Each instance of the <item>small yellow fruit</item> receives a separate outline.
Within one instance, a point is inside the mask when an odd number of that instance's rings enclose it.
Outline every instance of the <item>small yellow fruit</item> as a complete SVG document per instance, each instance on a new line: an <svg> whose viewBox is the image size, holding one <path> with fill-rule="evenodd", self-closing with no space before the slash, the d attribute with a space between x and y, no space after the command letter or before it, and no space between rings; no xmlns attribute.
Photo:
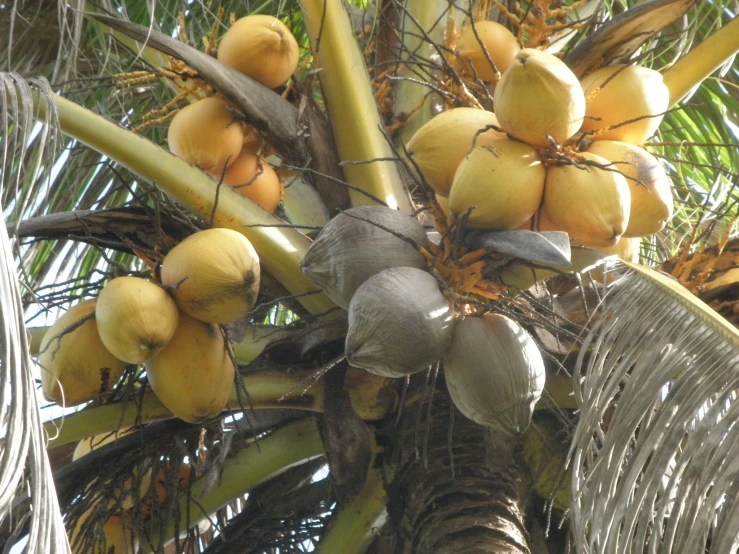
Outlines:
<svg viewBox="0 0 739 554"><path fill-rule="evenodd" d="M449 196L455 173L460 163L473 147L473 140L475 145L485 144L493 140L506 138L506 134L490 128L483 133L476 134L489 126L500 126L494 113L476 108L456 108L441 113L422 126L413 136L407 146L409 153L426 181L439 196Z"/></svg>
<svg viewBox="0 0 739 554"><path fill-rule="evenodd" d="M585 99L582 88L574 73L561 61L552 55L539 50L526 48L520 51L497 85L494 95L494 110L502 128L512 136L534 146L545 147L550 145L549 136L559 143L563 143L577 132L582 124L585 113Z"/></svg>
<svg viewBox="0 0 739 554"><path fill-rule="evenodd" d="M586 115L582 127L583 132L604 129L638 118L645 118L598 134L591 135L593 139L619 141L637 145L642 143L656 131L663 118L661 114L668 109L669 92L659 72L639 66L614 65L599 69L583 78L582 85L586 99Z"/></svg>
<svg viewBox="0 0 739 554"><path fill-rule="evenodd" d="M94 317L86 321L72 331L62 335L64 331L78 324L84 318L95 313L96 300L86 300L72 307L51 326L42 340L38 360L41 371L41 378L43 394L48 399L67 406L74 406L99 397L112 389L123 374L126 364L118 359L106 349L100 337Z"/></svg>
<svg viewBox="0 0 739 554"><path fill-rule="evenodd" d="M223 177L223 182L232 187L243 196L249 199L270 213L275 212L282 198L282 185L277 175L271 165L254 154L247 152L242 152L235 162L227 169Z"/></svg>
<svg viewBox="0 0 739 554"><path fill-rule="evenodd" d="M168 131L168 142L170 151L184 160L211 174L219 175L238 158L245 140L243 126L237 119L236 112L231 110L227 101L217 97L209 97L197 101L179 110L171 122Z"/></svg>
<svg viewBox="0 0 739 554"><path fill-rule="evenodd" d="M631 238L622 237L615 245L607 247L599 246L593 246L594 249L610 254L615 254L622 260L633 263L638 263L639 257L640 243L641 239L637 237Z"/></svg>
<svg viewBox="0 0 739 554"><path fill-rule="evenodd" d="M574 243L586 246L598 245L603 246L613 246L623 234L628 224L631 200L629 188L624 175L583 163L588 162L608 166L609 162L605 159L590 153L581 153L583 170L574 165L550 166L547 170L544 198L544 206L554 225L567 232Z"/></svg>
<svg viewBox="0 0 739 554"><path fill-rule="evenodd" d="M457 42L456 50L458 57L471 66L468 73L485 82L494 82L498 79L496 74L487 58L480 42L484 45L497 70L502 74L506 71L521 48L515 36L505 27L497 22L489 21L477 21L473 30L472 25L468 25L462 30Z"/></svg>
<svg viewBox="0 0 739 554"><path fill-rule="evenodd" d="M296 40L286 25L276 18L268 15L251 15L237 20L224 35L218 47L217 60L260 82L270 88L274 88L285 82L296 69L299 56L299 48Z"/></svg>
<svg viewBox="0 0 739 554"><path fill-rule="evenodd" d="M152 389L159 399L176 417L191 423L198 423L220 414L227 404L234 383L235 369L229 354L229 349L222 332L218 326L199 321L181 313L176 333L168 345L162 351L146 364L146 370Z"/></svg>
<svg viewBox="0 0 739 554"><path fill-rule="evenodd" d="M613 163L613 168L623 173L627 178L631 194L631 207L628 225L624 233L624 237L636 237L645 236L661 231L672 216L673 209L672 184L661 163L644 149L624 142L597 140L586 151L602 157Z"/></svg>
<svg viewBox="0 0 739 554"><path fill-rule="evenodd" d="M162 263L161 279L164 286L170 288L177 305L183 312L197 319L211 323L226 324L246 316L255 303L259 289L260 275L259 257L251 244L241 233L228 229L216 228L195 233L184 240L169 252Z"/></svg>
<svg viewBox="0 0 739 554"><path fill-rule="evenodd" d="M96 310L97 327L101 338L107 349L119 359L132 364L140 364L149 359L165 346L171 338L177 326L178 312L176 304L163 288L142 278L128 276L116 278L107 283L99 295Z"/></svg>
<svg viewBox="0 0 739 554"><path fill-rule="evenodd" d="M542 198L546 173L544 166L540 161L535 150L526 144L506 139L502 139L478 146L471 153L460 165L456 173L449 198L449 209L455 218L459 218L474 206L467 221L469 227L495 230L507 230L514 229L532 217L539 207Z"/></svg>

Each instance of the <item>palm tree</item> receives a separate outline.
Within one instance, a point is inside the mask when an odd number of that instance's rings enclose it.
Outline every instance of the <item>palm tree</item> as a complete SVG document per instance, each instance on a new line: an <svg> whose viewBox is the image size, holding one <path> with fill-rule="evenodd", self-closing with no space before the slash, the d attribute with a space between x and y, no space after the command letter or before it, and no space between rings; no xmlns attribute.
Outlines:
<svg viewBox="0 0 739 554"><path fill-rule="evenodd" d="M490 106L490 92L478 82L466 87L448 65L455 25L465 18L516 13L514 2L383 1L374 6L358 1L345 12L339 0L222 4L226 14L273 13L287 21L303 48L298 78L280 95L224 67L197 50L203 38L227 26L209 3L165 1L152 5L123 1L98 4L40 2L38 6L0 4L0 36L9 37L3 59L3 155L1 199L10 240L3 234L2 317L3 448L0 452L0 534L8 546L27 539L30 552L68 552L63 525L74 532L76 551L99 551L112 516L135 535L143 551L228 553L245 552L624 552L726 552L735 550L737 493L733 467L736 351L739 336L731 325L666 278L635 265L602 296L602 289L586 274L567 273L535 285L528 266L519 294L495 304L533 331L547 360L547 387L527 432L515 437L477 425L460 414L450 400L438 366L404 380L381 377L348 366L344 357L345 315L298 270L313 235L339 210L380 201L407 213L430 202L402 147L443 104ZM37 353L45 314L97 293L113 275L151 273L145 262L194 232L208 226L236 228L256 246L265 273L257 305L247 320L229 328L239 372L226 412L198 426L176 420L150 390L142 368L131 366L110 397L41 424L27 351ZM552 48L564 51L569 64L595 65L631 59L671 74L674 105L649 149L665 161L675 182L676 214L667 229L641 242L641 261L664 269L733 317L731 224L736 217L736 134L739 106L732 55L738 48L729 1L654 0L650 2L582 2L524 2L534 19L564 5L574 8L548 24L565 23ZM290 183L278 218L163 150L166 121L130 131L181 91L154 69L170 62L164 53L185 62L206 84L231 99L269 142ZM135 425L137 429L71 463L72 450L80 440ZM687 101L682 98L721 65L720 76L706 80ZM727 24L718 41L707 38ZM188 43L170 37L182 31Z"/></svg>

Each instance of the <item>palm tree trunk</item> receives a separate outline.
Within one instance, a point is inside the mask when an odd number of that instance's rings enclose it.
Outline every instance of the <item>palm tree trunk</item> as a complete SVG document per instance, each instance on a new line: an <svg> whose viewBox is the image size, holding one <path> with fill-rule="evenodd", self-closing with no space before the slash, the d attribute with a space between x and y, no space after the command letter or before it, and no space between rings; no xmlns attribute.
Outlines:
<svg viewBox="0 0 739 554"><path fill-rule="evenodd" d="M530 554L529 539L524 519L524 502L528 495L530 480L524 467L515 457L515 440L502 434L494 434L464 417L453 407L446 391L435 391L431 404L421 388L412 385L402 416L394 431L393 444L397 445L386 468L391 475L388 490L389 521L375 545L374 552L439 554L457 552L472 554Z"/></svg>

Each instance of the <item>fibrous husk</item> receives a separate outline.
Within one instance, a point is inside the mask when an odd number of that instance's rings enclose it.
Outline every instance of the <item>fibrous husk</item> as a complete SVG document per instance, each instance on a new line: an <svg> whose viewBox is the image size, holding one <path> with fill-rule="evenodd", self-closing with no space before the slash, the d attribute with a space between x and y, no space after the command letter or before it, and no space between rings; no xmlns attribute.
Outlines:
<svg viewBox="0 0 739 554"><path fill-rule="evenodd" d="M497 82L498 76L488 60L481 44L484 44L490 58L495 65L495 69L501 74L506 71L521 48L516 37L505 27L497 22L484 20L475 22L474 29L471 24L463 28L457 40L456 51L459 58L471 66L468 70L470 75L486 82Z"/></svg>
<svg viewBox="0 0 739 554"><path fill-rule="evenodd" d="M427 240L424 228L417 220L396 210L385 207L372 206L352 208L338 215L326 224L310 247L301 264L302 272L325 292L340 307L347 309L356 290L371 277L386 269L397 267L425 268L424 256L409 243L384 229L389 229L421 246L425 245Z"/></svg>
<svg viewBox="0 0 739 554"><path fill-rule="evenodd" d="M345 348L347 360L351 365L385 377L402 377L425 369L439 360L451 337L454 321L449 302L441 293L436 279L427 272L416 268L400 267L385 270L367 280L357 291L351 301L348 315L349 325Z"/></svg>
<svg viewBox="0 0 739 554"><path fill-rule="evenodd" d="M185 313L202 321L221 324L230 323L246 316L254 305L259 290L260 276L260 267L258 255L247 238L234 230L222 228L215 228L198 232L188 237L170 251L162 263L161 276L162 284L170 290L178 307Z"/></svg>
<svg viewBox="0 0 739 554"><path fill-rule="evenodd" d="M542 199L546 174L545 168L532 147L517 141L503 139L476 146L470 154L461 162L455 175L449 199L449 208L454 217L459 218L474 206L466 222L469 227L493 230L509 230L514 229L530 219L538 209Z"/></svg>
<svg viewBox="0 0 739 554"><path fill-rule="evenodd" d="M472 150L473 144L482 145L494 140L506 138L506 134L492 128L480 133L488 126L500 126L494 113L481 109L462 107L445 111L431 119L414 134L407 146L409 153L426 181L438 195L448 197L456 170L466 155Z"/></svg>
<svg viewBox="0 0 739 554"><path fill-rule="evenodd" d="M644 67L636 66L615 65L602 68L591 73L581 80L586 99L586 115L582 127L583 132L604 129L638 118L645 118L606 131L601 134L593 134L591 139L620 141L638 145L654 134L662 120L669 103L669 92L659 72Z"/></svg>
<svg viewBox="0 0 739 554"><path fill-rule="evenodd" d="M597 140L586 151L602 157L613 163L613 168L626 175L631 195L631 207L628 225L624 233L624 237L638 237L645 236L661 231L672 216L673 208L672 183L661 163L646 150L624 142Z"/></svg>
<svg viewBox="0 0 739 554"><path fill-rule="evenodd" d="M543 392L545 381L545 367L539 348L528 333L516 321L499 314L486 314L480 317L469 317L457 322L450 347L444 355L444 372L448 390L453 401L462 414L479 424L513 435L523 432L529 426L535 405Z"/></svg>
<svg viewBox="0 0 739 554"><path fill-rule="evenodd" d="M218 97L208 97L197 101L179 110L171 122L168 131L168 143L170 151L177 156L211 174L219 175L237 159L244 142L243 124L237 120L235 109L231 109L227 101Z"/></svg>
<svg viewBox="0 0 739 554"><path fill-rule="evenodd" d="M72 307L50 327L41 342L38 361L40 368L43 394L48 399L67 406L74 406L95 399L112 390L124 372L126 364L107 350L100 337L94 316L80 325L80 321L95 313L96 300L86 300ZM78 324L77 328L65 333Z"/></svg>
<svg viewBox="0 0 739 554"><path fill-rule="evenodd" d="M549 137L561 144L575 134L581 126L585 112L585 99L582 88L576 77L564 63L557 58L542 51L527 48L520 51L509 68L503 75L496 87L494 95L494 106L496 115L503 129L512 136L534 146L545 147L551 145Z"/></svg>
<svg viewBox="0 0 739 554"><path fill-rule="evenodd" d="M217 59L223 63L243 73L270 88L276 87L284 83L296 69L299 56L299 48L296 40L286 25L271 15L250 15L237 20L223 36L218 46Z"/></svg>
<svg viewBox="0 0 739 554"><path fill-rule="evenodd" d="M218 326L196 320L182 312L175 335L167 346L146 364L147 375L153 391L166 408L179 418L190 423L199 423L217 415L225 408L234 384L235 370L223 333Z"/></svg>
<svg viewBox="0 0 739 554"><path fill-rule="evenodd" d="M575 244L586 246L613 246L627 229L631 202L629 188L626 178L619 173L581 162L579 167L571 164L556 166L550 166L547 170L544 198L544 206L548 215L555 226L567 232ZM586 152L580 154L584 162L594 163L604 167L609 165L608 159Z"/></svg>
<svg viewBox="0 0 739 554"><path fill-rule="evenodd" d="M165 290L156 284L138 277L126 276L116 278L108 282L99 294L96 309L96 321L100 336L107 349L119 359L132 364L141 364L148 360L165 346L174 334L178 319L178 311L175 303Z"/></svg>

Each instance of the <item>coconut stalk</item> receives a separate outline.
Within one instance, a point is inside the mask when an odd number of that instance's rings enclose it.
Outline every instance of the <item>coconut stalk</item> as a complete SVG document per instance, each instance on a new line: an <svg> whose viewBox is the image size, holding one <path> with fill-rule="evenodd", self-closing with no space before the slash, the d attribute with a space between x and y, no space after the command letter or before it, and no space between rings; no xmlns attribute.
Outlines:
<svg viewBox="0 0 739 554"><path fill-rule="evenodd" d="M317 549L318 554L363 554L384 523L386 515L386 496L381 473L378 469L372 468L368 473L364 488L346 505L342 507L332 518Z"/></svg>
<svg viewBox="0 0 739 554"><path fill-rule="evenodd" d="M174 537L177 531L185 529L211 514L234 498L246 494L256 486L277 476L289 468L309 461L323 455L323 446L316 422L311 417L287 425L260 439L238 453L224 461L216 486L212 487L211 479L206 475L193 482L189 490L179 493L179 511L173 511L178 515L171 518L163 535L154 532L150 542L143 546L145 553L153 552L152 545L163 543Z"/></svg>
<svg viewBox="0 0 739 554"><path fill-rule="evenodd" d="M171 413L161 402L152 391L145 391L137 402L129 401L127 405L116 403L105 404L60 417L43 424L49 437L48 448L53 448L77 441L89 436L111 431L121 427L143 424L172 417ZM298 409L315 412L323 411L323 382L319 381L311 385L303 375L274 370L255 372L242 376L244 386L248 392L251 406L243 391L237 391L235 386L230 395L226 410L239 411L244 407L258 409ZM379 394L386 380L370 377L361 379L352 379L351 384L346 387L354 409L363 420L378 420L386 415L394 403L394 397Z"/></svg>
<svg viewBox="0 0 739 554"><path fill-rule="evenodd" d="M262 266L291 293L296 295L316 290L314 285L300 273L299 265L310 243L306 236L294 229L284 226L285 222L272 216L228 186L220 186L201 171L149 141L116 125L70 101L55 95L54 101L60 127L63 132L123 165L140 177L157 185L160 189L176 198L182 205L215 227L230 228L244 235L252 243L259 255ZM312 314L321 314L333 308L334 304L322 292L299 297L298 301ZM38 96L38 118L45 117L46 101Z"/></svg>
<svg viewBox="0 0 739 554"><path fill-rule="evenodd" d="M674 64L663 72L663 80L670 93L669 108L673 107L683 99L697 86L730 58L739 51L739 16L735 18L704 40L681 58Z"/></svg>
<svg viewBox="0 0 739 554"><path fill-rule="evenodd" d="M442 44L445 25L443 15L448 9L448 2L444 0L407 0L402 13L402 52L415 53L427 60L433 51L433 46L423 37L423 32L429 32L431 39ZM404 79L419 79L416 63L411 65L401 65L397 75L400 80L394 85L394 110L396 114L409 114L421 104L425 104L409 117L399 131L400 144L407 144L415 132L432 118L433 96L429 96L430 89L422 84Z"/></svg>
<svg viewBox="0 0 739 554"><path fill-rule="evenodd" d="M386 160L393 157L393 153L382 132L382 123L377 108L364 58L353 33L349 19L341 0L301 0L300 4L315 58L322 89L340 158L344 162L366 162L370 160L379 160L369 163L344 165L343 170L348 183L357 189L348 191L352 206L373 205L378 203L360 191L364 191L395 209L410 213L411 209L409 198L394 162Z"/></svg>

